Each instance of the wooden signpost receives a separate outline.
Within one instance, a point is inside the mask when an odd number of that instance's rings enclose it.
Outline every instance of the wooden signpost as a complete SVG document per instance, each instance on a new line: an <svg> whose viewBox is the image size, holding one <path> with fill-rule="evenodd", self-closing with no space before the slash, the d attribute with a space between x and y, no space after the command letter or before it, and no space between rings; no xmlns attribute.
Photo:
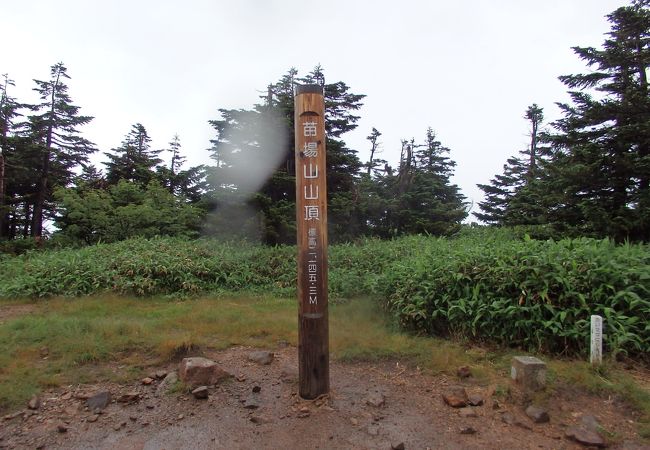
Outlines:
<svg viewBox="0 0 650 450"><path fill-rule="evenodd" d="M295 91L295 134L296 206L298 257L299 348L299 393L302 398L313 399L329 392L328 297L327 236L326 157L323 90L320 85L297 85Z"/></svg>

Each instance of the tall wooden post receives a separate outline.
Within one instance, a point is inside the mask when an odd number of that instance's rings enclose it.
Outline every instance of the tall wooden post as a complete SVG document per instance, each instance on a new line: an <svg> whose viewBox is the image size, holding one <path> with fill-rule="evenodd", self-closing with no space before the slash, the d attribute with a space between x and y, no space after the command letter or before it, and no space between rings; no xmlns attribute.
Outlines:
<svg viewBox="0 0 650 450"><path fill-rule="evenodd" d="M312 399L329 392L328 296L327 237L326 156L323 91L321 85L297 85L295 91L295 134L296 204L298 257L299 346L299 391L301 398Z"/></svg>

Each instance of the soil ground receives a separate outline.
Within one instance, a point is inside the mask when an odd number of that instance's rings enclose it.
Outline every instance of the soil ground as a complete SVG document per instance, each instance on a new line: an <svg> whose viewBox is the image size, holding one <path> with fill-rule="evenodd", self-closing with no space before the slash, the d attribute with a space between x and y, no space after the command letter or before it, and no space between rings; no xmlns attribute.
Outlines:
<svg viewBox="0 0 650 450"><path fill-rule="evenodd" d="M462 380L446 376L430 376L396 361L377 363L331 363L331 393L314 401L302 400L297 393L297 349L288 345L273 350L275 358L270 365L259 365L248 360L250 348L236 347L203 355L216 361L235 377L211 389L208 400L199 400L184 392L157 395L158 380L147 386L140 383L128 385L107 384L71 386L42 393L40 409L22 411L0 420L0 448L95 449L366 449L391 449L403 444L405 449L574 449L586 448L564 437L565 428L579 423L583 415L594 415L606 431L609 448L650 449L648 443L637 436L637 413L616 398L601 398L567 387L560 387L544 401L551 418L549 423L535 424L524 413L525 397L507 378L502 384L506 389L480 383L472 377ZM463 385L469 393L479 394L486 400L482 406L455 409L444 403L440 394L455 385ZM110 390L114 401L97 416L85 407L85 398L100 390ZM140 400L130 404L115 402L122 394L135 391L140 394ZM168 372L176 370L178 363L151 370ZM370 396L385 401L380 407L366 402ZM478 417L463 417L469 408L473 409ZM246 408L250 399L260 407L254 409Z"/></svg>

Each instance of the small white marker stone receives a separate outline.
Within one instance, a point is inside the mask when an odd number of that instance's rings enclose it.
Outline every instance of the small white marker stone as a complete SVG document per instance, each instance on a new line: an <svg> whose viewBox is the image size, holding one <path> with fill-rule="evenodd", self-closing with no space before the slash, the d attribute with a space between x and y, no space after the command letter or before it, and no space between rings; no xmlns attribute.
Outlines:
<svg viewBox="0 0 650 450"><path fill-rule="evenodd" d="M602 317L597 315L591 315L591 334L590 363L593 365L602 363Z"/></svg>

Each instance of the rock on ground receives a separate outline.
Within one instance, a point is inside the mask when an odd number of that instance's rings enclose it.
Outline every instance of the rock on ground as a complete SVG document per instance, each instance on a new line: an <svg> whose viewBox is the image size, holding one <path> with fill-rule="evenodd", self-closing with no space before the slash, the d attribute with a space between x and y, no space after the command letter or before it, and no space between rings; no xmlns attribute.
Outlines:
<svg viewBox="0 0 650 450"><path fill-rule="evenodd" d="M41 402L40 398L36 395L29 400L28 407L31 410L36 410L40 408Z"/></svg>
<svg viewBox="0 0 650 450"><path fill-rule="evenodd" d="M178 377L176 372L169 372L166 376L159 384L156 390L156 395L163 395L169 392L174 385L178 382Z"/></svg>
<svg viewBox="0 0 650 450"><path fill-rule="evenodd" d="M570 439L575 441L583 445L588 446L603 448L607 447L607 444L604 439L599 433L580 427L573 426L568 428L565 432L565 436Z"/></svg>
<svg viewBox="0 0 650 450"><path fill-rule="evenodd" d="M531 405L526 408L525 412L528 417L536 423L544 423L549 422L550 418L548 412L543 408L533 405Z"/></svg>
<svg viewBox="0 0 650 450"><path fill-rule="evenodd" d="M452 387L442 394L443 400L450 406L459 408L467 406L468 398L466 390L462 387Z"/></svg>
<svg viewBox="0 0 650 450"><path fill-rule="evenodd" d="M251 361L263 365L270 365L274 358L274 353L267 351L256 351L249 353L248 358Z"/></svg>
<svg viewBox="0 0 650 450"><path fill-rule="evenodd" d="M179 377L182 382L193 388L204 385L214 385L232 376L220 367L216 362L206 358L200 357L191 357L189 358L184 358L181 363L179 369Z"/></svg>
<svg viewBox="0 0 650 450"><path fill-rule="evenodd" d="M91 412L96 410L100 411L104 409L110 404L112 399L110 391L102 391L90 397L86 401L86 405L90 410Z"/></svg>
<svg viewBox="0 0 650 450"><path fill-rule="evenodd" d="M200 386L192 391L193 396L197 399L207 399L209 395L209 392L207 386Z"/></svg>
<svg viewBox="0 0 650 450"><path fill-rule="evenodd" d="M376 392L372 392L374 393L370 393L364 400L364 403L371 406L376 407L380 407L384 405L385 403L385 397L383 394Z"/></svg>

